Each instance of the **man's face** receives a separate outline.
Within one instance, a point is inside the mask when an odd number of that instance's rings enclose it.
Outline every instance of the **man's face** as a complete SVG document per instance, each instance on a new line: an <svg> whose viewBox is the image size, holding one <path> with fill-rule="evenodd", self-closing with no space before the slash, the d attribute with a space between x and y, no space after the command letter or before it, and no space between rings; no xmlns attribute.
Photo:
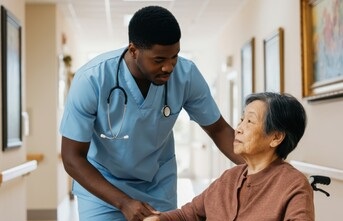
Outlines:
<svg viewBox="0 0 343 221"><path fill-rule="evenodd" d="M178 56L180 49L180 44L179 42L172 45L155 45L150 49L141 49L137 48L135 52L136 53L135 60L136 67L139 73L133 73L136 78L144 80L148 80L152 83L156 85L164 85L168 80L177 62Z"/></svg>

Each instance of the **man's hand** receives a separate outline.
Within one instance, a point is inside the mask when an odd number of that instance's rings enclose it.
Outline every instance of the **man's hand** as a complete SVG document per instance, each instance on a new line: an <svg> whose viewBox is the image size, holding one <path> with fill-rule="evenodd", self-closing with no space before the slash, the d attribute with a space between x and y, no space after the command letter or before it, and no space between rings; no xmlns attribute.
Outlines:
<svg viewBox="0 0 343 221"><path fill-rule="evenodd" d="M125 217L128 221L140 221L144 220L144 218L149 216L156 215L160 214L160 212L155 210L154 208L149 205L149 204L132 199L128 199L123 202L121 207L120 208Z"/></svg>

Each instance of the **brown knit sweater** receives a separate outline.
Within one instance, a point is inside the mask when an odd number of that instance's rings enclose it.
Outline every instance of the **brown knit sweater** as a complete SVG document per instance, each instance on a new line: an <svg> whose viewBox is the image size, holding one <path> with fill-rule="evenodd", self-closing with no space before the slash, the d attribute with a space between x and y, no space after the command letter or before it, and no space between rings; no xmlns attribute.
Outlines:
<svg viewBox="0 0 343 221"><path fill-rule="evenodd" d="M306 177L292 166L282 160L278 159L266 168L258 173L247 176L247 165L240 165L226 171L203 192L188 203L179 209L163 213L160 217L161 221L176 221L180 220L191 221L196 220L219 221L304 221L314 221L313 191Z"/></svg>

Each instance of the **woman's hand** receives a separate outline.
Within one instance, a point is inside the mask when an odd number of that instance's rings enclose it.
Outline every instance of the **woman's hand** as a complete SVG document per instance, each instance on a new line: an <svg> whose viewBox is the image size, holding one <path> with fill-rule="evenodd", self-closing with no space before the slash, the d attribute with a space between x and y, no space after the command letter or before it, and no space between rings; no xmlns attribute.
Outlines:
<svg viewBox="0 0 343 221"><path fill-rule="evenodd" d="M160 220L159 216L153 215L154 216L150 216L144 219L143 221L160 221Z"/></svg>

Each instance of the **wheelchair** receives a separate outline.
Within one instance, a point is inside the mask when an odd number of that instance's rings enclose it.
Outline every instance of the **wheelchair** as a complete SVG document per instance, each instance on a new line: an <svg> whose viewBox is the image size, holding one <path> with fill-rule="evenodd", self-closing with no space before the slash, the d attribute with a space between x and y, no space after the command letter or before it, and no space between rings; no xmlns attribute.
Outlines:
<svg viewBox="0 0 343 221"><path fill-rule="evenodd" d="M320 188L317 187L317 184L329 185L331 181L330 177L317 175L313 175L309 177L309 181L314 191L318 191L323 193L324 194L328 197L330 196L330 194L324 190Z"/></svg>

